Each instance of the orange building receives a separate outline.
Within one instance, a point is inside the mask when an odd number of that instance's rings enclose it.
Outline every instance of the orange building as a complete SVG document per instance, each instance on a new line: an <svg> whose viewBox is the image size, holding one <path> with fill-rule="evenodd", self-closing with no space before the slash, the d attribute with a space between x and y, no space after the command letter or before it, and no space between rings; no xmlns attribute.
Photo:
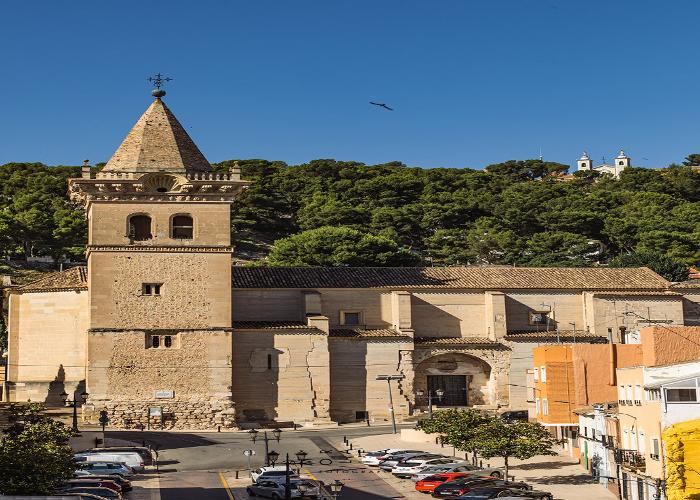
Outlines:
<svg viewBox="0 0 700 500"><path fill-rule="evenodd" d="M642 346L638 344L569 344L542 346L533 349L534 373L533 399L535 403L535 415L538 422L551 428L554 435L563 441L565 449L573 456L579 457L577 440L579 423L579 419L574 410L596 403L617 400L616 368L639 365L642 361Z"/></svg>

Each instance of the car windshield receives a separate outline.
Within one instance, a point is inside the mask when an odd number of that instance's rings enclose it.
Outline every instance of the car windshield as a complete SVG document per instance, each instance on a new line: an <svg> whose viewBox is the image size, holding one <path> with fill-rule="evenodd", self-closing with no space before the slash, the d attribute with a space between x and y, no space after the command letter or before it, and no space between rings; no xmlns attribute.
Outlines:
<svg viewBox="0 0 700 500"><path fill-rule="evenodd" d="M412 467L419 466L423 464L423 462L415 461L408 461L403 463L403 466L408 467Z"/></svg>

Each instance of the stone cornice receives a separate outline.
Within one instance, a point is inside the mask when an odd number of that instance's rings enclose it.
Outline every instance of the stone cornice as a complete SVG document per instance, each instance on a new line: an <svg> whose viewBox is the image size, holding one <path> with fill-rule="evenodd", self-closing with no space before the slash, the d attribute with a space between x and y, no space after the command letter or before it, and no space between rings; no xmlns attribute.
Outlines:
<svg viewBox="0 0 700 500"><path fill-rule="evenodd" d="M209 327L207 328L89 328L87 333L166 333L177 333L200 332L224 332L229 333L233 331L233 328L229 327Z"/></svg>
<svg viewBox="0 0 700 500"><path fill-rule="evenodd" d="M87 253L94 252L138 252L183 253L215 253L232 254L234 250L232 246L168 246L162 245L158 246L150 245L87 245L86 250Z"/></svg>

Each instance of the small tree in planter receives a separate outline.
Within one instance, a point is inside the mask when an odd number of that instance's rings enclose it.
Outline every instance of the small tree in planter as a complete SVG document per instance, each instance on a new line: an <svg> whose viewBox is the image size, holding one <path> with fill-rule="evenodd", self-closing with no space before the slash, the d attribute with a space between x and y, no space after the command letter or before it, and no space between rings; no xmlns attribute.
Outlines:
<svg viewBox="0 0 700 500"><path fill-rule="evenodd" d="M509 458L513 457L523 460L539 455L557 455L553 448L558 442L545 427L538 423L528 422L522 422L511 424L505 423L501 418L493 418L476 428L474 435L471 440L472 445L477 449L482 456L487 458L500 457L504 459L504 469L505 477L508 478Z"/></svg>

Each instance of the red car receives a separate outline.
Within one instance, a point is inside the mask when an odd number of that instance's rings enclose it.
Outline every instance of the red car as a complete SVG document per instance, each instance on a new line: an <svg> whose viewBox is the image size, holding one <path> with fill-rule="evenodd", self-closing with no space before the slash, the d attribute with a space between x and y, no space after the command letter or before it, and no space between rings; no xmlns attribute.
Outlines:
<svg viewBox="0 0 700 500"><path fill-rule="evenodd" d="M446 482L452 481L459 478L470 476L476 477L473 472L469 473L465 472L453 472L449 473L440 473L427 477L422 480L416 482L415 489L420 492L427 493L432 493L436 487ZM488 472L484 472L484 476L488 476Z"/></svg>

